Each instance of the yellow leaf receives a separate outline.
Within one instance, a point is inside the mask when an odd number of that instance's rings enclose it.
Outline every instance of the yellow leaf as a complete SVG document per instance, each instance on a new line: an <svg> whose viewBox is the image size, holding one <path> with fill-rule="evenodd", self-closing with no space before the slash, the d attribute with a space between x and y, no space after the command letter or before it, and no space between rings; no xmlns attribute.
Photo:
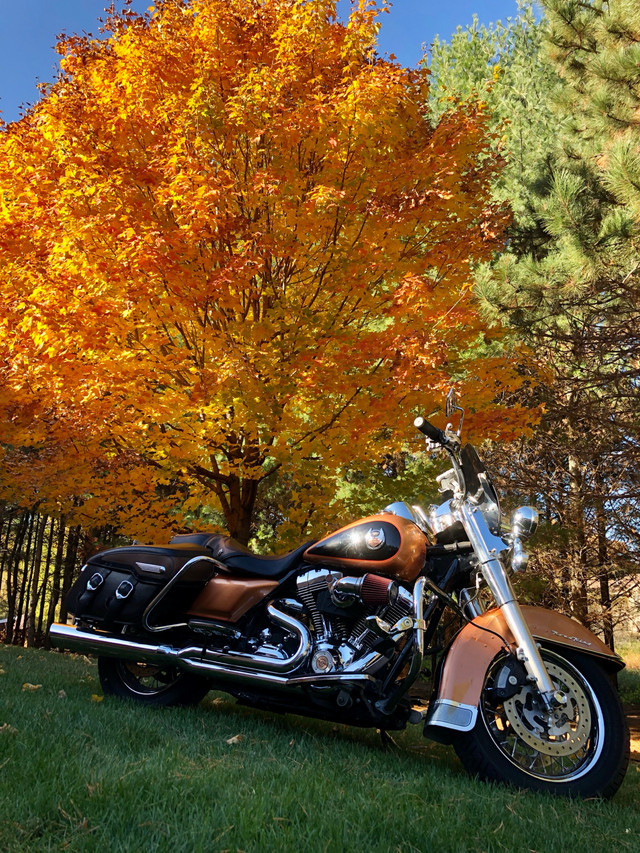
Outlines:
<svg viewBox="0 0 640 853"><path fill-rule="evenodd" d="M237 735L232 737L226 740L226 744L233 745L238 743L242 740L243 736L240 734Z"/></svg>
<svg viewBox="0 0 640 853"><path fill-rule="evenodd" d="M34 691L39 689L42 688L42 684L41 684L24 683L22 687L23 692L24 691Z"/></svg>

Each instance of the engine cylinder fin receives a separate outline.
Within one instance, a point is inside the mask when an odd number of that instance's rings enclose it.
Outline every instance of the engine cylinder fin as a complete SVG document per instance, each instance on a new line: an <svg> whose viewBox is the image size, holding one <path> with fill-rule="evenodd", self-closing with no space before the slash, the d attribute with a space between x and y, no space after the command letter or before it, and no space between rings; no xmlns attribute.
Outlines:
<svg viewBox="0 0 640 853"><path fill-rule="evenodd" d="M383 611L382 616L389 624L393 625L396 623L408 613L408 609L400 603L395 604L390 606Z"/></svg>

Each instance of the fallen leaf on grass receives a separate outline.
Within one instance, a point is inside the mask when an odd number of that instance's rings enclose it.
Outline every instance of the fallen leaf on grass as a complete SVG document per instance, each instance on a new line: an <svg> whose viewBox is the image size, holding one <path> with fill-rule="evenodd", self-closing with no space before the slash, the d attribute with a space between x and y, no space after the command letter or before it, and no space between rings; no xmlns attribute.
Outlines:
<svg viewBox="0 0 640 853"><path fill-rule="evenodd" d="M28 683L24 683L22 687L22 691L34 691L39 689L42 688L42 684L34 684L30 683L26 682Z"/></svg>
<svg viewBox="0 0 640 853"><path fill-rule="evenodd" d="M239 743L242 739L244 737L240 734L237 735L232 737L226 740L226 743L231 745Z"/></svg>
<svg viewBox="0 0 640 853"><path fill-rule="evenodd" d="M6 670L5 669L0 667L0 676L6 674Z"/></svg>
<svg viewBox="0 0 640 853"><path fill-rule="evenodd" d="M58 693L58 697L59 699L63 699L67 697L67 695L65 691L64 690L60 690Z"/></svg>
<svg viewBox="0 0 640 853"><path fill-rule="evenodd" d="M92 702L102 702L104 697L104 696L96 694L92 694L91 699Z"/></svg>
<svg viewBox="0 0 640 853"><path fill-rule="evenodd" d="M4 733L5 734L15 734L19 731L16 728L7 723L0 726L0 734Z"/></svg>

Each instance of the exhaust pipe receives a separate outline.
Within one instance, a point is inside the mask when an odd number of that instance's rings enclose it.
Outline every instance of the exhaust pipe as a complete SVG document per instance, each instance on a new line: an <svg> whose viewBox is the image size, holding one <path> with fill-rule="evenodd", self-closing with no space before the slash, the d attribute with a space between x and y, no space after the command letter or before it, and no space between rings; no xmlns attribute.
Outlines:
<svg viewBox="0 0 640 853"><path fill-rule="evenodd" d="M224 652L207 649L200 645L181 648L176 648L167 644L154 645L126 639L126 637L80 629L54 622L49 632L53 645L73 651L154 663L165 663L169 660L186 668L193 668L197 665L222 664L235 669L257 670L282 674L291 674L301 665L308 655L312 645L310 632L305 625L293 617L279 610L271 602L266 609L272 621L298 637L298 647L291 656L281 658L263 655L237 652ZM283 600L282 605L292 607L299 603Z"/></svg>
<svg viewBox="0 0 640 853"><path fill-rule="evenodd" d="M296 623L302 629L298 649L289 659L281 660L257 656L212 652L199 647L176 648L169 645L153 645L127 639L123 637L83 630L70 625L55 623L50 627L50 635L53 645L60 649L162 665L172 664L207 677L245 685L266 685L283 689L294 689L299 686L316 684L337 685L345 686L366 683L374 680L371 676L364 674L337 674L290 677L286 674L266 671L267 666L286 665L296 669L309 651L311 638L305 626L271 606L273 614Z"/></svg>

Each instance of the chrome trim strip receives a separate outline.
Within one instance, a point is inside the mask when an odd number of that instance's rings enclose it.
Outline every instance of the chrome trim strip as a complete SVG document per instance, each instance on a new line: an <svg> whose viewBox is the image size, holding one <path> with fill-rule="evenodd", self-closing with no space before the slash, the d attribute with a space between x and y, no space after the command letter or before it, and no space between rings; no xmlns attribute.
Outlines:
<svg viewBox="0 0 640 853"><path fill-rule="evenodd" d="M425 726L436 726L461 731L469 731L473 729L477 720L478 708L451 700L442 699L438 699L430 705L425 720Z"/></svg>

